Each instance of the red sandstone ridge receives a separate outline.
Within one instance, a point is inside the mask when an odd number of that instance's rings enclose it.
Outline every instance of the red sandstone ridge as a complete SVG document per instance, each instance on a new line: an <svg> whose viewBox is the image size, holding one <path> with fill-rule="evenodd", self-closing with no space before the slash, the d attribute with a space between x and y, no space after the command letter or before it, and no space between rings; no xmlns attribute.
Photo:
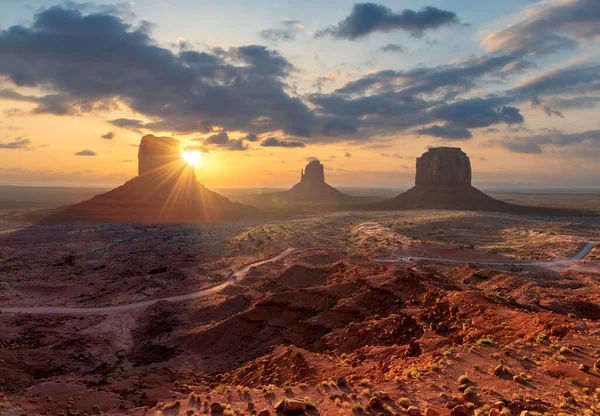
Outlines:
<svg viewBox="0 0 600 416"><path fill-rule="evenodd" d="M370 208L379 209L402 210L407 209L434 209L511 212L524 214L541 215L557 215L572 214L572 212L557 209L530 207L511 204L495 199L479 190L471 185L472 170L469 157L459 148L453 147L439 147L430 149L416 160L416 169L415 186L406 192L392 199L375 204Z"/></svg>
<svg viewBox="0 0 600 416"><path fill-rule="evenodd" d="M237 219L257 216L259 211L253 207L231 202L230 200L206 188L196 180L194 169L181 158L179 141L170 137L158 137L151 135L145 135L140 143L138 157L138 175L118 188L78 204L67 207L46 220L53 221L77 221L88 222L92 221L148 223L183 223L230 219Z"/></svg>
<svg viewBox="0 0 600 416"><path fill-rule="evenodd" d="M300 204L311 204L332 205L353 204L360 203L361 199L343 193L325 182L324 171L324 165L317 160L312 160L301 173L301 180L289 190L261 195L260 200L261 203L279 206L286 206Z"/></svg>

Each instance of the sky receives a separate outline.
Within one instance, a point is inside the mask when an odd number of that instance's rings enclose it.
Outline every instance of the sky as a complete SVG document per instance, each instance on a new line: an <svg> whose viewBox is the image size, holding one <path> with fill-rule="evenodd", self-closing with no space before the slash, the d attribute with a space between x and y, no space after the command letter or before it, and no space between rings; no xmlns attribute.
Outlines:
<svg viewBox="0 0 600 416"><path fill-rule="evenodd" d="M430 147L445 146L461 147L471 158L474 183L484 186L599 188L600 171L600 3L596 0L489 1L471 0L399 0L374 2L298 0L141 0L134 2L0 0L0 185L117 186L137 174L137 147L144 133L176 137L185 151L200 151L203 157L195 169L199 181L212 188L285 187L298 182L301 168L316 157L325 165L327 182L339 186L406 188L414 182L415 159Z"/></svg>

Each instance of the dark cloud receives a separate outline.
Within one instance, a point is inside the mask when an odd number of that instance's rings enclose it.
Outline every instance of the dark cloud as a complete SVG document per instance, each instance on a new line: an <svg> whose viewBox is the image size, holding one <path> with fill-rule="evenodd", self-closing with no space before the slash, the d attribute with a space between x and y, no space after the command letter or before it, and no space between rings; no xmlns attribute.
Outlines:
<svg viewBox="0 0 600 416"><path fill-rule="evenodd" d="M217 148L237 151L241 151L248 150L249 146L245 144L243 138L239 139L231 139L226 131L222 131L218 133L211 135L204 139L192 139L198 141L202 140L203 144L206 148Z"/></svg>
<svg viewBox="0 0 600 416"><path fill-rule="evenodd" d="M98 155L94 151L86 149L78 152L74 154L77 156L94 156Z"/></svg>
<svg viewBox="0 0 600 416"><path fill-rule="evenodd" d="M285 20L280 23L282 27L278 28L265 29L259 32L259 36L265 40L272 42L288 41L292 41L296 39L296 36L302 27L301 22L297 20Z"/></svg>
<svg viewBox="0 0 600 416"><path fill-rule="evenodd" d="M352 154L348 152L347 152L343 155L347 158L348 158L352 156Z"/></svg>
<svg viewBox="0 0 600 416"><path fill-rule="evenodd" d="M506 100L500 97L484 99L478 98L461 100L433 108L429 113L434 119L443 120L455 126L465 128L479 128L501 123L510 124L524 123L524 119L518 108L502 105Z"/></svg>
<svg viewBox="0 0 600 416"><path fill-rule="evenodd" d="M435 137L442 138L450 140L464 140L472 138L472 135L470 131L464 128L450 125L434 125L418 131L418 133Z"/></svg>
<svg viewBox="0 0 600 416"><path fill-rule="evenodd" d="M562 112L558 110L555 110L551 108L548 106L544 106L543 109L545 113L549 116L556 116L562 118L564 118L564 116Z"/></svg>
<svg viewBox="0 0 600 416"><path fill-rule="evenodd" d="M559 49L570 48L585 40L593 40L600 35L600 8L597 0L572 0L572 1L557 3L529 13L527 18L500 31L490 35L483 41L483 45L492 51L513 52L522 52L537 54L554 52Z"/></svg>
<svg viewBox="0 0 600 416"><path fill-rule="evenodd" d="M120 118L113 120L109 121L109 123L117 127L127 129L138 130L143 127L144 127L144 125L143 121L135 119Z"/></svg>
<svg viewBox="0 0 600 416"><path fill-rule="evenodd" d="M342 94L361 94L373 90L382 92L392 90L409 95L437 92L452 93L461 92L471 89L476 86L477 79L494 73L499 74L508 66L522 59L518 54L480 56L450 64L433 67L424 67L401 71L385 70L366 75L355 81L350 82L335 92Z"/></svg>
<svg viewBox="0 0 600 416"><path fill-rule="evenodd" d="M384 52L395 53L404 53L405 49L402 45L398 44L388 44L380 48L380 51Z"/></svg>
<svg viewBox="0 0 600 416"><path fill-rule="evenodd" d="M246 141L251 142L257 142L259 140L257 135L252 133L249 133L245 138Z"/></svg>
<svg viewBox="0 0 600 416"><path fill-rule="evenodd" d="M7 143L0 143L0 149L19 150L30 150L33 148L30 139L17 138L12 141Z"/></svg>
<svg viewBox="0 0 600 416"><path fill-rule="evenodd" d="M375 32L387 32L395 30L402 30L410 33L412 37L421 37L425 31L459 23L459 19L454 12L442 10L434 7L425 7L418 11L406 9L396 13L391 8L373 3L359 3L354 5L350 14L336 25L317 32L317 36L331 35L336 38L353 39L361 38Z"/></svg>
<svg viewBox="0 0 600 416"><path fill-rule="evenodd" d="M300 141L286 140L281 140L275 137L269 137L261 142L260 146L265 147L279 147L294 148L298 148L305 147L305 143Z"/></svg>
<svg viewBox="0 0 600 416"><path fill-rule="evenodd" d="M115 137L115 133L111 131L101 136L101 138L108 140L110 140L114 138Z"/></svg>
<svg viewBox="0 0 600 416"><path fill-rule="evenodd" d="M516 99L529 100L538 104L541 102L540 97L549 96L554 96L566 94L573 94L577 95L586 94L600 94L600 63L594 62L589 63L577 64L543 73L527 81L508 91L508 95L515 97Z"/></svg>
<svg viewBox="0 0 600 416"><path fill-rule="evenodd" d="M522 153L543 153L545 146L563 147L585 143L600 149L600 130L592 130L576 133L567 133L557 130L547 130L540 134L523 137L519 137L511 138L495 142L513 152Z"/></svg>
<svg viewBox="0 0 600 416"><path fill-rule="evenodd" d="M227 145L229 141L229 137L227 132L222 131L217 134L210 135L210 136L203 140L204 144L206 145L210 145L223 146Z"/></svg>
<svg viewBox="0 0 600 416"><path fill-rule="evenodd" d="M153 121L147 124L125 124L120 127L182 133L209 132L216 126L232 130L248 130L259 133L281 130L288 134L309 137L312 120L311 112L301 99L290 94L284 81L293 69L292 65L277 52L260 45L252 45L201 52L191 50L186 46L177 52L158 46L151 34L149 25L145 23L135 27L124 21L121 16L104 12L87 13L80 8L54 6L37 13L30 26L16 25L0 32L0 76L6 77L16 86L36 87L57 92L54 96L45 97L37 111L63 115L73 114L70 108L79 102L82 110L92 109L117 100Z"/></svg>

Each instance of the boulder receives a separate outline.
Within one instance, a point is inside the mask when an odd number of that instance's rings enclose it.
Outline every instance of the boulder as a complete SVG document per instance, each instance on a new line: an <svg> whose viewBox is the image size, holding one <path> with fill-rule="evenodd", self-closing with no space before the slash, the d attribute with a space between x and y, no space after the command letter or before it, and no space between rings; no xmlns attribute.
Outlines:
<svg viewBox="0 0 600 416"><path fill-rule="evenodd" d="M471 166L469 158L460 148L448 147L439 147L430 149L416 160L416 185L471 185Z"/></svg>
<svg viewBox="0 0 600 416"><path fill-rule="evenodd" d="M383 406L384 404L382 399L378 397L373 397L369 400L368 404L368 408L373 409L378 409L383 408Z"/></svg>
<svg viewBox="0 0 600 416"><path fill-rule="evenodd" d="M450 415L453 416L467 416L469 413L466 408L466 407L462 405L458 405L451 409Z"/></svg>
<svg viewBox="0 0 600 416"><path fill-rule="evenodd" d="M303 413L305 412L307 407L305 402L299 399L286 399L283 408L284 413L288 413L292 414L299 413Z"/></svg>

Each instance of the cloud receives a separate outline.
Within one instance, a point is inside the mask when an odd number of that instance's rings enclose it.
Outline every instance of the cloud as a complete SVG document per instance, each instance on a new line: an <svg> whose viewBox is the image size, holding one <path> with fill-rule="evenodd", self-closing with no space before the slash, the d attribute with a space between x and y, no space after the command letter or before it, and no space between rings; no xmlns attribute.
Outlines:
<svg viewBox="0 0 600 416"><path fill-rule="evenodd" d="M204 139L192 139L196 141L201 140L206 148L218 148L236 151L244 151L249 149L248 145L244 144L244 138L236 139L230 139L228 133L224 131L219 132L219 133L211 135Z"/></svg>
<svg viewBox="0 0 600 416"><path fill-rule="evenodd" d="M259 139L257 135L252 133L249 133L245 138L246 141L251 142L257 142Z"/></svg>
<svg viewBox="0 0 600 416"><path fill-rule="evenodd" d="M418 11L406 9L398 13L393 12L391 8L373 3L359 3L354 5L349 15L336 25L317 32L317 37L329 35L334 37L352 40L365 37L375 32L387 32L395 30L402 30L408 32L412 37L421 38L425 31L459 23L459 19L454 12L442 10L434 7L425 7Z"/></svg>
<svg viewBox="0 0 600 416"><path fill-rule="evenodd" d="M210 145L223 146L227 145L229 141L229 137L227 133L228 132L223 131L216 134L210 135L210 136L203 140L204 144L206 145Z"/></svg>
<svg viewBox="0 0 600 416"><path fill-rule="evenodd" d="M296 39L297 33L304 28L300 21L296 20L285 20L280 23L282 27L278 28L265 29L259 32L259 36L265 40L272 42L288 41L292 41Z"/></svg>
<svg viewBox="0 0 600 416"><path fill-rule="evenodd" d="M450 125L445 125L441 126L437 125L433 125L433 126L419 130L418 133L428 135L435 137L442 138L450 140L466 140L472 138L472 135L470 131L464 128Z"/></svg>
<svg viewBox="0 0 600 416"><path fill-rule="evenodd" d="M343 155L347 158L348 158L352 156L352 154L348 152L347 152Z"/></svg>
<svg viewBox="0 0 600 416"><path fill-rule="evenodd" d="M596 62L590 62L586 63L576 64L553 70L547 71L535 77L529 79L519 84L514 88L508 91L508 94L518 99L538 101L540 97L547 96L554 96L566 94L574 94L579 97L582 94L600 94L600 63Z"/></svg>
<svg viewBox="0 0 600 416"><path fill-rule="evenodd" d="M522 55L514 54L504 55L485 55L459 61L450 64L431 67L423 67L407 70L384 70L372 73L348 83L335 92L342 94L357 94L372 91L378 91L383 92L392 90L409 95L437 92L441 90L447 93L453 93L466 91L476 86L476 80L494 73L499 74L508 66L522 59Z"/></svg>
<svg viewBox="0 0 600 416"><path fill-rule="evenodd" d="M94 151L86 149L78 152L74 154L77 156L94 156L98 155Z"/></svg>
<svg viewBox="0 0 600 416"><path fill-rule="evenodd" d="M491 34L484 39L482 43L487 50L494 52L525 52L531 54L541 54L554 52L560 49L575 47L579 42L598 39L600 35L600 10L597 0L571 0L559 2L544 2L547 6L537 9L530 10L527 18L500 31Z"/></svg>
<svg viewBox="0 0 600 416"><path fill-rule="evenodd" d="M300 148L305 147L305 143L300 141L286 140L281 140L275 137L269 137L261 142L260 146L265 147L277 147L296 148Z"/></svg>
<svg viewBox="0 0 600 416"><path fill-rule="evenodd" d="M565 147L586 143L600 149L600 130L589 130L584 132L574 133L566 133L562 131L553 129L545 131L541 134L524 137L517 137L494 142L513 152L522 153L543 153L546 146Z"/></svg>
<svg viewBox="0 0 600 416"><path fill-rule="evenodd" d="M114 125L125 128L184 133L208 133L216 126L232 131L250 131L262 133L280 130L292 135L309 137L313 115L301 99L288 92L284 80L294 69L293 65L277 52L260 45L248 45L223 49L218 48L205 52L193 50L186 44L182 44L179 52L164 48L152 37L151 26L147 23L134 26L124 21L120 15L110 13L110 9L87 14L84 9L64 5L46 8L35 15L30 25L16 25L0 32L0 77L5 77L17 87L36 87L44 91L57 92L39 99L43 102L38 111L60 115L72 115L71 107L78 104L84 110L108 107L116 100L153 122L119 125L113 120Z"/></svg>
<svg viewBox="0 0 600 416"><path fill-rule="evenodd" d="M501 97L486 98L488 99L477 98L461 100L433 108L429 113L434 119L443 120L454 126L465 128L476 128L487 127L495 124L504 123L509 125L523 123L524 119L518 108L501 105L507 100Z"/></svg>
<svg viewBox="0 0 600 416"><path fill-rule="evenodd" d="M28 139L17 138L12 141L13 142L4 143L0 143L0 149L19 150L31 150L33 149L31 141Z"/></svg>
<svg viewBox="0 0 600 416"><path fill-rule="evenodd" d="M402 155L398 153L392 153L394 154L386 153L381 153L381 156L387 158L404 159L408 157Z"/></svg>
<svg viewBox="0 0 600 416"><path fill-rule="evenodd" d="M390 43L380 48L379 50L383 52L394 53L404 53L405 49L402 45L398 44L392 44Z"/></svg>
<svg viewBox="0 0 600 416"><path fill-rule="evenodd" d="M114 132L111 131L101 136L101 138L108 140L110 140L114 138L116 136Z"/></svg>
<svg viewBox="0 0 600 416"><path fill-rule="evenodd" d="M144 127L144 122L140 120L134 119L122 118L121 118L109 121L109 123L117 127L137 131L139 131L140 128Z"/></svg>

